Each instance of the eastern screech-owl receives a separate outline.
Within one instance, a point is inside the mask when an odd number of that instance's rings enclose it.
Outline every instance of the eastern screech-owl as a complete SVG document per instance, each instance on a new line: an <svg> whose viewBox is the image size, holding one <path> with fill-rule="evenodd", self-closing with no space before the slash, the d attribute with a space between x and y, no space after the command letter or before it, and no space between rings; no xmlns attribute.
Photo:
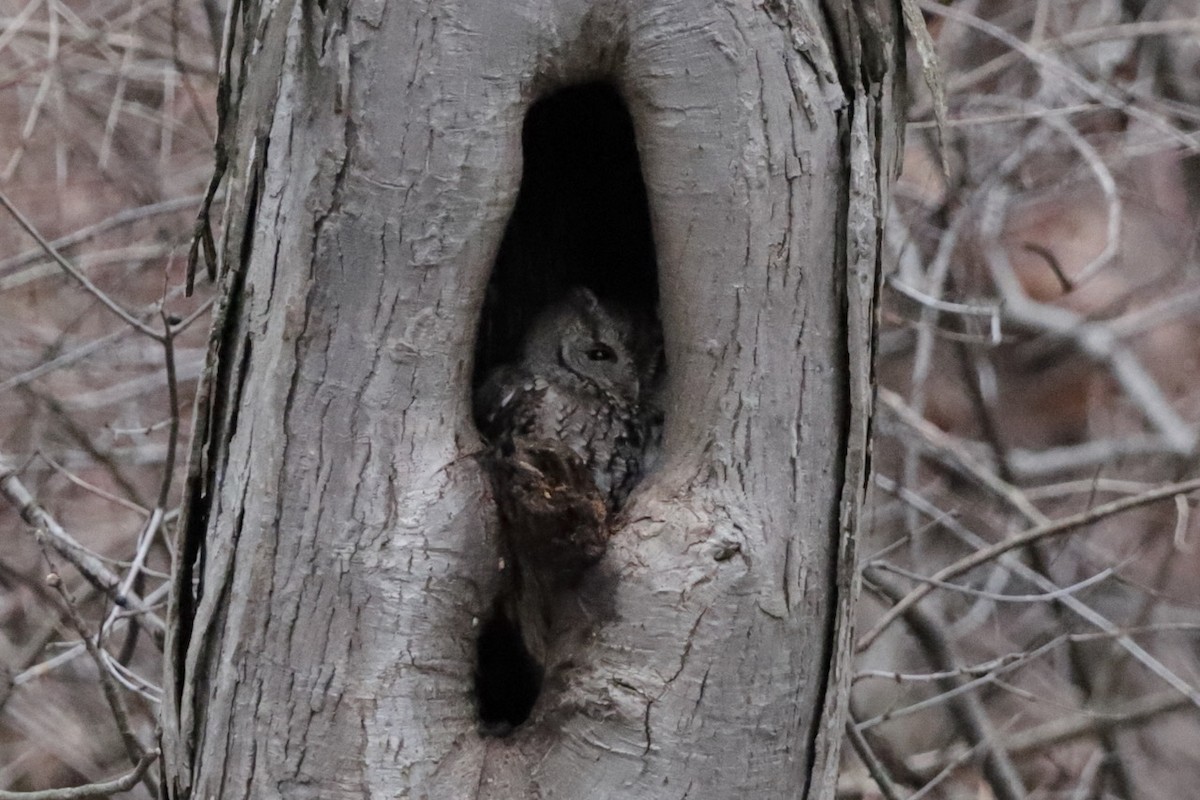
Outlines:
<svg viewBox="0 0 1200 800"><path fill-rule="evenodd" d="M495 368L476 394L476 418L484 435L502 450L508 444L555 442L565 446L580 459L611 511L620 506L641 475L647 423L640 401L641 371L635 357L633 320L606 309L589 289L577 288L538 317L524 338L518 363Z"/></svg>

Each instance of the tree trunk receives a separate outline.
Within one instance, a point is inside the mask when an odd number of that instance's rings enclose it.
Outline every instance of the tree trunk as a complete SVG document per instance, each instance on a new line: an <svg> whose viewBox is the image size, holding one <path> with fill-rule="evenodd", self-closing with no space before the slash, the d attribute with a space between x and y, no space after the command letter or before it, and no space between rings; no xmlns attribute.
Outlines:
<svg viewBox="0 0 1200 800"><path fill-rule="evenodd" d="M855 596L854 538L867 468L871 355L881 210L898 151L902 47L891 2L716 4L704 0L246 1L233 9L223 141L229 154L220 294L176 570L163 724L164 780L170 797L774 798L834 797ZM470 406L481 367L502 360L522 323L546 298L577 282L638 308L661 323L666 365L662 454L632 495L600 561L560 602L532 715L507 738L481 737L474 691L479 631L487 625L503 571L494 500Z"/></svg>

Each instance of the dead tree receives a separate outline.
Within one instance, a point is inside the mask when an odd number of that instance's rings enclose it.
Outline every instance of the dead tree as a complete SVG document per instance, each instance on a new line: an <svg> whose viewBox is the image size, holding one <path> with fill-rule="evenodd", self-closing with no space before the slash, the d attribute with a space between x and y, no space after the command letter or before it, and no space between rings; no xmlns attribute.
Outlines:
<svg viewBox="0 0 1200 800"><path fill-rule="evenodd" d="M873 321L882 208L898 155L903 46L892 2L799 1L725 5L692 0L571 2L234 1L228 26L219 163L225 174L220 297L190 468L185 531L177 549L163 722L164 780L170 797L790 798L834 796L854 601L854 538L867 467ZM573 286L585 286L661 330L664 358L662 453L607 530L607 553L561 595L533 656L494 615L507 566L471 406L481 373L508 356L534 313ZM478 735L477 667L485 662L511 679L516 729L504 739Z"/></svg>

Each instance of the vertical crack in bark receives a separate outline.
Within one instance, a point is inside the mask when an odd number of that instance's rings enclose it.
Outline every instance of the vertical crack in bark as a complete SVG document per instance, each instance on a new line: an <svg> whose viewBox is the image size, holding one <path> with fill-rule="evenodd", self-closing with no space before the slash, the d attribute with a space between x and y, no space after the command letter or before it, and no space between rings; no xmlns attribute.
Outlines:
<svg viewBox="0 0 1200 800"><path fill-rule="evenodd" d="M831 539L835 560L828 575L830 603L828 607L820 702L827 736L839 737L846 690L845 677L852 659L851 640L858 580L854 541L870 472L870 443L874 378L874 339L881 271L879 267L882 216L889 186L897 167L896 157L883 149L903 136L902 115L896 113L901 103L894 94L903 90L904 53L898 17L890 3L876 1L859 7L819 5L831 40L843 91L852 101L839 111L844 159L848 172L847 190L841 199L837 242L844 351L843 360L848 369L844 390L847 412L841 421L841 439L847 446L839 455L842 480L838 504L841 510ZM832 791L837 772L838 738L824 743L821 754L823 775L815 775L820 729L814 727L803 797L809 798L814 787L821 796Z"/></svg>

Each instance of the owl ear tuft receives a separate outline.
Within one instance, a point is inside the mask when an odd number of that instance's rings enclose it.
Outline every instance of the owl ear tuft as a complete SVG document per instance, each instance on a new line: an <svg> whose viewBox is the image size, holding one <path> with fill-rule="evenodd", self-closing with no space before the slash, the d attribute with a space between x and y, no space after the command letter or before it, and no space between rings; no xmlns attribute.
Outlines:
<svg viewBox="0 0 1200 800"><path fill-rule="evenodd" d="M568 295L569 302L573 305L589 315L594 315L601 312L601 306L599 301L595 294L588 288L583 286L577 286L572 288Z"/></svg>

